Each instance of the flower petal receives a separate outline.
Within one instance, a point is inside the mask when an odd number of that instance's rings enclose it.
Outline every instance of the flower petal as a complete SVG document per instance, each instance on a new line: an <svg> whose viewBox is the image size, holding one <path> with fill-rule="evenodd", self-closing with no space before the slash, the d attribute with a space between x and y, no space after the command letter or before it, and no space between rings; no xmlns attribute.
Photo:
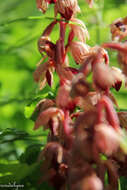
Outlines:
<svg viewBox="0 0 127 190"><path fill-rule="evenodd" d="M41 125L46 125L52 117L57 116L57 114L60 114L61 119L65 118L64 117L64 113L62 112L63 111L57 108L53 107L51 108L49 108L42 112L40 114L37 119L35 123L34 130L38 129Z"/></svg>

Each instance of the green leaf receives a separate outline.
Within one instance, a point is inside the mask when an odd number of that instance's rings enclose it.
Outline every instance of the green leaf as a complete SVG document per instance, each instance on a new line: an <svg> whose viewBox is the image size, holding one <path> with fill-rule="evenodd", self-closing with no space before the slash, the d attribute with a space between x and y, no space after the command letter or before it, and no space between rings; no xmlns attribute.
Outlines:
<svg viewBox="0 0 127 190"><path fill-rule="evenodd" d="M15 136L19 135L26 136L28 135L28 133L24 131L16 129L17 128L7 128L5 129L0 131L0 138L1 138L7 135L14 135L12 136L16 135Z"/></svg>
<svg viewBox="0 0 127 190"><path fill-rule="evenodd" d="M20 161L20 162L29 164L29 165L37 161L37 159L41 150L42 145L40 144L32 144L34 145L30 145L30 146L26 148L25 152L21 155L19 159Z"/></svg>
<svg viewBox="0 0 127 190"><path fill-rule="evenodd" d="M122 190L121 188L121 184L119 179L118 181L118 190Z"/></svg>
<svg viewBox="0 0 127 190"><path fill-rule="evenodd" d="M24 113L26 118L30 118L31 117L36 105L35 101L34 103L30 104L32 105L27 105L25 108L25 109Z"/></svg>
<svg viewBox="0 0 127 190"><path fill-rule="evenodd" d="M24 131L13 128L7 128L4 130L0 131L0 143L2 144L3 143L10 142L16 140L23 139L27 137L28 137L28 133Z"/></svg>
<svg viewBox="0 0 127 190"><path fill-rule="evenodd" d="M127 188L127 178L126 178L122 176L121 178L120 176L120 180L118 181L120 181L121 189L118 190L126 190Z"/></svg>
<svg viewBox="0 0 127 190"><path fill-rule="evenodd" d="M43 182L42 187L44 190L56 190L54 188L50 186L47 182Z"/></svg>
<svg viewBox="0 0 127 190"><path fill-rule="evenodd" d="M24 163L25 164L18 163L20 164L0 164L0 176L1 174L0 180L0 184L6 184L10 182L14 182L14 181L18 182L24 178L32 173L38 165L38 163L35 163L31 165L30 166Z"/></svg>

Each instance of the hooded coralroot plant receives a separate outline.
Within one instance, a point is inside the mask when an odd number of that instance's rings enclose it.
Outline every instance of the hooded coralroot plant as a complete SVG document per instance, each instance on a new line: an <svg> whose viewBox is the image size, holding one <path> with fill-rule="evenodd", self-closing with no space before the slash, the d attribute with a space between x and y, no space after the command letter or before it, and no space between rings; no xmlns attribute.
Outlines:
<svg viewBox="0 0 127 190"><path fill-rule="evenodd" d="M124 173L120 167L125 164L127 159L126 155L127 151L126 142L126 135L125 131L126 127L126 114L122 112L117 113L114 107L118 105L110 89L113 88L118 92L127 75L127 42L121 42L122 39L127 36L127 18L116 20L111 26L112 38L117 40L117 42L107 43L101 46L90 47L86 44L86 40L89 36L87 29L82 21L76 18L76 14L80 11L77 0L37 0L37 7L44 13L50 4L54 4L55 18L46 28L42 34L38 42L38 48L42 58L34 74L35 81L39 83L41 88L45 87L46 81L51 87L53 83L53 73L56 72L59 77L59 88L55 99L45 99L38 103L35 111L38 110L38 116L35 122L34 131L43 126L43 129L49 129L48 140L46 145L40 154L39 161L43 161L41 168L42 175L39 180L39 184L47 181L55 190L117 190L119 177ZM119 69L115 67L110 67L108 53L104 48L111 48L117 51L119 60L122 66L123 72ZM59 25L60 30L59 37L55 43L50 40L50 35L56 25ZM70 52L76 64L80 65L79 69L69 66L68 52ZM92 73L92 83L88 82L87 77L89 73ZM91 8L93 1L87 0ZM68 39L65 45L65 37L68 34ZM62 17L57 20L57 13ZM108 179L105 184L105 178L106 174ZM69 30L69 34L66 31L67 27ZM47 58L46 62L43 61Z"/></svg>

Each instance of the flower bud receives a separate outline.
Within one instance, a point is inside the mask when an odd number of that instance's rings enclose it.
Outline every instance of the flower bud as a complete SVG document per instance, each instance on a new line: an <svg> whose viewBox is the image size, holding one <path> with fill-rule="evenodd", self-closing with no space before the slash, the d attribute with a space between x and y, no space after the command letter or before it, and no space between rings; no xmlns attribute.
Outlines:
<svg viewBox="0 0 127 190"><path fill-rule="evenodd" d="M124 78L123 73L122 75L121 71L116 68L115 67L111 68L109 66L102 63L98 63L94 65L93 70L93 78L95 85L99 88L103 90L107 90L105 89L110 88L113 86L117 91L120 89L122 82L122 81Z"/></svg>
<svg viewBox="0 0 127 190"><path fill-rule="evenodd" d="M77 0L57 0L57 2L55 4L55 11L57 15L57 12L61 14L61 16L68 20L72 18L71 17L77 13L78 12L80 12L80 8L79 8Z"/></svg>
<svg viewBox="0 0 127 190"><path fill-rule="evenodd" d="M72 55L74 59L77 64L81 64L85 61L84 60L88 54L89 52L89 46L82 42L74 41L76 42L71 42L70 46L70 50Z"/></svg>
<svg viewBox="0 0 127 190"><path fill-rule="evenodd" d="M106 154L108 156L109 156L116 152L120 144L120 137L118 133L112 128L112 126L102 123L95 126L95 138L94 136L95 143L97 147L100 152Z"/></svg>
<svg viewBox="0 0 127 190"><path fill-rule="evenodd" d="M49 37L45 36L41 36L41 37L38 42L38 48L41 54L44 52L50 57L53 58L55 53L55 44L54 44L51 42Z"/></svg>
<svg viewBox="0 0 127 190"><path fill-rule="evenodd" d="M75 97L79 96L83 97L86 96L89 90L89 86L87 82L85 80L83 74L80 73L75 76L74 77L72 81L72 88L70 93L71 97Z"/></svg>

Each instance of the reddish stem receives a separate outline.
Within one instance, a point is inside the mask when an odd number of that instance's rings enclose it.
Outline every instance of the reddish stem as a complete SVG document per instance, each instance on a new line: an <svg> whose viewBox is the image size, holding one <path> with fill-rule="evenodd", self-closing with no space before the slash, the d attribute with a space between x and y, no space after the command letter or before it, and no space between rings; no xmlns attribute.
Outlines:
<svg viewBox="0 0 127 190"><path fill-rule="evenodd" d="M66 55L65 57L65 52L64 41L65 37L66 25L68 24L62 21L60 21L60 34L61 48L61 53L63 64L65 60Z"/></svg>
<svg viewBox="0 0 127 190"><path fill-rule="evenodd" d="M69 112L70 111L66 110L64 112L65 119L64 117L64 131L67 136L71 134L70 133L72 132L72 129L70 127L68 123L69 119Z"/></svg>
<svg viewBox="0 0 127 190"><path fill-rule="evenodd" d="M106 43L102 45L104 48L110 48L115 50L120 51L124 53L127 53L127 46L123 46L125 45L121 43Z"/></svg>
<svg viewBox="0 0 127 190"><path fill-rule="evenodd" d="M46 28L42 34L42 36L49 36L51 33L53 29L57 22L56 20L52 22L46 27Z"/></svg>
<svg viewBox="0 0 127 190"><path fill-rule="evenodd" d="M97 106L98 110L98 123L104 122L103 121L103 108L105 108L107 116L107 118L110 124L115 130L119 129L119 120L115 110L111 101L107 96L103 96L101 100L99 102Z"/></svg>
<svg viewBox="0 0 127 190"><path fill-rule="evenodd" d="M66 54L67 52L67 50L70 44L74 38L74 34L73 30L71 30L68 37L68 41L65 48Z"/></svg>
<svg viewBox="0 0 127 190"><path fill-rule="evenodd" d="M94 56L89 56L82 65L79 70L79 72L83 73L86 78L86 76L89 70L89 65L93 62Z"/></svg>
<svg viewBox="0 0 127 190"><path fill-rule="evenodd" d="M73 138L72 133L71 135L72 131L72 128L70 128L69 119L70 121L69 112L68 110L64 110L64 119L63 123L65 138L65 143L67 148L70 148L72 146Z"/></svg>

